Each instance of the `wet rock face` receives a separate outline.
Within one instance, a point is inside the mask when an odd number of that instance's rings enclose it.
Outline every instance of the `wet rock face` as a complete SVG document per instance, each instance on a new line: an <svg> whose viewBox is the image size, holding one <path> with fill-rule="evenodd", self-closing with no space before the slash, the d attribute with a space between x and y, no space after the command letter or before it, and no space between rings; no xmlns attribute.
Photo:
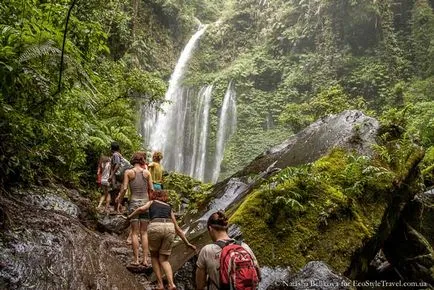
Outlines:
<svg viewBox="0 0 434 290"><path fill-rule="evenodd" d="M53 192L41 192L47 189L33 189L24 191L16 191L6 196L0 196L0 204L6 220L5 225L0 234L0 289L144 289L144 284L132 274L128 272L120 259L111 252L110 248L120 242L110 236L99 234L84 226L79 217L84 215L82 208L78 208L67 196L76 194L62 188L64 194L58 195L58 189Z"/></svg>
<svg viewBox="0 0 434 290"><path fill-rule="evenodd" d="M273 284L266 288L267 290L288 289L302 290L307 289L343 289L351 289L351 281L335 273L324 263L320 261L312 261L307 264L296 274L291 278L287 278L287 281L283 280L277 281Z"/></svg>
<svg viewBox="0 0 434 290"><path fill-rule="evenodd" d="M371 155L371 145L375 143L375 139L379 126L378 121L361 113L363 112L351 110L352 111L345 111L338 115L331 115L317 121L299 133L291 137L281 144L274 147L268 150L254 160L246 167L241 171L236 174L236 176L246 176L250 174L255 174L276 168L283 168L308 163L316 160L325 154L333 147L339 147L354 150L363 155Z"/></svg>
<svg viewBox="0 0 434 290"><path fill-rule="evenodd" d="M277 268L262 267L261 270L261 277L262 279L259 286L260 289L286 289L288 288L286 284L288 284L285 282L289 281L290 277L290 269L288 268L276 267Z"/></svg>

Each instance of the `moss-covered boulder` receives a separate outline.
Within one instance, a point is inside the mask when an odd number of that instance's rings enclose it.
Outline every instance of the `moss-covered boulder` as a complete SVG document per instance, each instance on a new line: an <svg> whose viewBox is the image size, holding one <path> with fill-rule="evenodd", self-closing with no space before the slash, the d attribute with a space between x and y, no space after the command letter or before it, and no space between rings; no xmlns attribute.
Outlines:
<svg viewBox="0 0 434 290"><path fill-rule="evenodd" d="M250 194L232 216L230 222L240 225L245 238L258 256L261 264L272 266L288 266L298 270L311 260L324 261L337 271L342 272L346 270L356 249L362 246L364 241L372 237L378 227L387 204L387 195L381 194L391 187L391 175L373 169L370 158L351 155L340 149L336 149L328 155L309 165L297 168L291 167L283 170L264 183Z"/></svg>

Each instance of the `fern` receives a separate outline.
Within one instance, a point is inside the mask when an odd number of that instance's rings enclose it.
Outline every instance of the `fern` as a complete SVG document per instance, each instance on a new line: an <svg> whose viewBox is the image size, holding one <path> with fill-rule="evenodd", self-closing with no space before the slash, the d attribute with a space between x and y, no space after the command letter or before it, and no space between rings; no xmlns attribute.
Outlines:
<svg viewBox="0 0 434 290"><path fill-rule="evenodd" d="M52 45L55 45L54 41L48 40L45 44L35 45L30 47L23 52L18 59L19 62L22 63L38 58L40 58L44 56L56 55L60 55L61 51L57 48Z"/></svg>

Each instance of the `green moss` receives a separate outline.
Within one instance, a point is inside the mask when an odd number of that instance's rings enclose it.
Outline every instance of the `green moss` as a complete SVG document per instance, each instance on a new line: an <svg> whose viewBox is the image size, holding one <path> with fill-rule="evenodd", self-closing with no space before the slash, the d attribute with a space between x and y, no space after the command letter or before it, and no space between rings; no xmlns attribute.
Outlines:
<svg viewBox="0 0 434 290"><path fill-rule="evenodd" d="M297 168L288 168L283 170L271 180L276 186L270 189L267 183L250 194L230 218L230 222L240 225L245 239L255 252L261 265L278 266L289 266L297 270L312 260L323 260L339 272L344 272L347 268L355 251L362 246L365 240L372 237L380 223L386 204L384 199L373 201L366 197L356 198L350 196L344 189L348 178L345 175L349 167L358 162L362 169L371 165L367 161L355 158L351 158L342 150L332 150L329 155L322 158L310 166ZM282 198L286 200L295 200L302 205L302 209L295 207L290 203L282 204L277 201Z"/></svg>
<svg viewBox="0 0 434 290"><path fill-rule="evenodd" d="M201 207L208 202L211 197L209 194L210 184L205 184L198 180L192 178L186 175L181 174L173 172L171 172L164 177L164 188L168 190L170 195L170 199L174 207L180 204L180 198L186 198L190 201L189 208L192 209L196 209Z"/></svg>
<svg viewBox="0 0 434 290"><path fill-rule="evenodd" d="M345 168L346 164L346 153L343 149L337 148L332 150L329 154L323 157L316 161L313 165L313 171L316 173L326 172L331 175L337 175L341 173Z"/></svg>
<svg viewBox="0 0 434 290"><path fill-rule="evenodd" d="M346 202L347 200L347 198L339 188L331 186L329 186L325 189L325 193L335 200L341 202Z"/></svg>

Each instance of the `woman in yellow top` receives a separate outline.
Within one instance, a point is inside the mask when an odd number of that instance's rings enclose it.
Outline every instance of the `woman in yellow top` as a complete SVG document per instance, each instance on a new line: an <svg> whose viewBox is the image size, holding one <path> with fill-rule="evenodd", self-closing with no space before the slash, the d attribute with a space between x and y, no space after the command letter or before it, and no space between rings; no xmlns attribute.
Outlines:
<svg viewBox="0 0 434 290"><path fill-rule="evenodd" d="M152 177L154 190L162 190L163 188L162 182L163 180L163 168L160 162L163 158L163 154L159 151L155 151L157 152L154 152L152 158L153 162L151 162L148 166L150 172Z"/></svg>

